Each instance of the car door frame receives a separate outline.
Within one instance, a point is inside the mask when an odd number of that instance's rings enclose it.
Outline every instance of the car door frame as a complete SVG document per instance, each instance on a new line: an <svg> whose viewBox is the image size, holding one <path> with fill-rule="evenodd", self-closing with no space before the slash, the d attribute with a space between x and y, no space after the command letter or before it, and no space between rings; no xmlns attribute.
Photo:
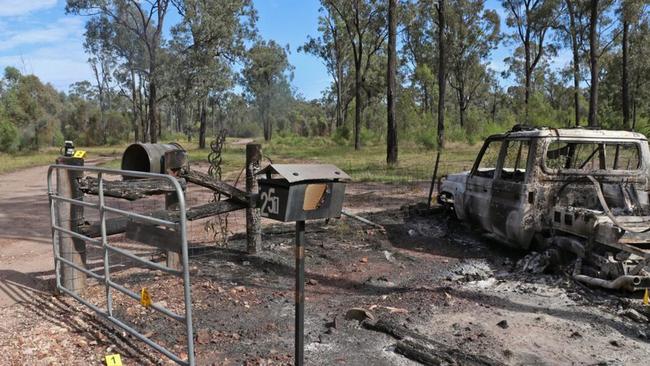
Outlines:
<svg viewBox="0 0 650 366"><path fill-rule="evenodd" d="M498 239L512 246L527 248L530 244L534 231L534 226L529 219L532 215L534 203L534 194L531 179L534 169L534 155L536 151L537 139L529 137L514 137L504 139L498 166L492 184L492 192L489 208L492 233ZM525 174L522 181L507 180L502 177L502 173L509 144L518 141L528 141L528 151L525 163Z"/></svg>
<svg viewBox="0 0 650 366"><path fill-rule="evenodd" d="M503 149L505 138L504 136L492 136L487 138L483 145L468 177L465 188L464 201L466 216L469 220L475 222L482 229L489 232L492 232L492 221L490 218L490 202L492 194L492 189L493 181L500 167L503 156ZM493 177L484 177L476 174L490 144L499 141L500 145L494 172Z"/></svg>

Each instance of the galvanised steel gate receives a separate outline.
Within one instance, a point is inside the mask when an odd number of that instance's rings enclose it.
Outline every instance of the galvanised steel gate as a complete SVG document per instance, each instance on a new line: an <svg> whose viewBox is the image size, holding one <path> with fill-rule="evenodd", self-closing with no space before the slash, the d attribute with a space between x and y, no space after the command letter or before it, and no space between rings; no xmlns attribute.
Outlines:
<svg viewBox="0 0 650 366"><path fill-rule="evenodd" d="M51 165L48 171L48 187L57 290L69 295L101 316L179 364L194 366L195 362L192 317L192 310L188 256L186 210L183 190L176 178L168 175L68 165ZM135 300L142 302L141 295L111 280L111 255L124 256L130 260L141 264L142 268L157 270L181 277L183 282L184 314L178 314L160 304L154 303L147 306L161 314L185 325L187 358L181 357L134 328L113 313L113 290L118 291ZM178 234L181 255L182 269L177 270L141 257L126 249L118 247L109 243L107 232L107 216L109 214L118 216L135 223L155 225L172 229ZM104 192L105 176L117 176L133 178L153 178L170 184L175 190L178 217L177 222L155 217L149 214L138 213L107 205ZM85 299L78 293L63 286L61 272L65 266L84 273L105 287L105 307L98 306ZM70 237L103 251L103 275L87 269L83 264L75 263L61 255L60 245L64 236ZM53 174L57 177L61 174L96 176L98 184L98 202L83 201L83 197L65 197L61 192L59 183L54 189L52 182ZM65 213L59 208L63 205L79 207L98 211L101 233L101 237L93 238L66 228L61 219Z"/></svg>

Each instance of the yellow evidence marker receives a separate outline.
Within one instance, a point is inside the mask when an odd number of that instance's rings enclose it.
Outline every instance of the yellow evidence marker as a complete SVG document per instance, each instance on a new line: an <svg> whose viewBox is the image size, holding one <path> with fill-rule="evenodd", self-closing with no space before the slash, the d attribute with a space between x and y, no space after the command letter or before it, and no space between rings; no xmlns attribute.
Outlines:
<svg viewBox="0 0 650 366"><path fill-rule="evenodd" d="M141 294L141 299L140 301L142 306L146 308L148 308L151 306L152 302L152 301L151 297L146 288L142 288L141 291L140 296Z"/></svg>
<svg viewBox="0 0 650 366"><path fill-rule="evenodd" d="M73 156L75 158L85 158L86 154L86 151L82 150L76 150Z"/></svg>
<svg viewBox="0 0 650 366"><path fill-rule="evenodd" d="M645 292L643 299L643 304L647 306L648 305L650 305L650 293L648 289L646 289Z"/></svg>
<svg viewBox="0 0 650 366"><path fill-rule="evenodd" d="M121 359L121 356L118 354L112 354L114 355L109 355L105 356L106 366L123 366Z"/></svg>

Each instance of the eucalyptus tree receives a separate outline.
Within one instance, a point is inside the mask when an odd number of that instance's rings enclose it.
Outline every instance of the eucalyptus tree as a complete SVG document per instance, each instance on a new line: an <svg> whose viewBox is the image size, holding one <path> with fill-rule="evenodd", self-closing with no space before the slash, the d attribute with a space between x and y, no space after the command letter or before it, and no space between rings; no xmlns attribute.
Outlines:
<svg viewBox="0 0 650 366"><path fill-rule="evenodd" d="M264 137L266 141L270 141L272 137L273 127L273 121L271 117L272 100L280 88L284 90L288 88L287 74L293 69L288 60L287 51L273 40L267 41L262 40L257 42L249 49L242 73L244 86L248 94L255 103L257 107L263 123Z"/></svg>
<svg viewBox="0 0 650 366"><path fill-rule="evenodd" d="M133 0L67 0L66 13L94 17L103 16L118 24L138 38L142 43L146 52L146 73L148 85L147 92L149 137L150 142L156 142L159 134L158 109L159 96L157 92L158 84L158 76L160 65L159 55L163 39L164 22L172 0L152 0L144 2Z"/></svg>
<svg viewBox="0 0 650 366"><path fill-rule="evenodd" d="M630 116L630 83L629 68L630 70L629 43L630 33L634 31L646 10L647 1L641 0L626 0L621 3L618 10L620 15L620 19L622 35L621 45L622 53L622 66L621 91L623 118L623 124L627 129L632 128L632 122Z"/></svg>
<svg viewBox="0 0 650 366"><path fill-rule="evenodd" d="M486 10L484 6L485 0L453 0L451 4L449 27L449 50L450 74L449 85L455 90L459 111L459 119L461 128L465 126L466 112L478 92L480 87L486 85L488 76L485 63L491 53L497 46L500 39L500 19L495 10Z"/></svg>
<svg viewBox="0 0 650 366"><path fill-rule="evenodd" d="M397 49L396 45L397 31L397 0L389 0L388 15L388 54L387 77L387 162L390 166L398 163L398 144L397 135L396 112L395 108L397 83Z"/></svg>
<svg viewBox="0 0 650 366"><path fill-rule="evenodd" d="M588 123L590 127L594 127L599 126L598 113L599 81L600 83L601 71L600 60L603 55L608 52L615 43L621 32L615 28L616 24L612 18L611 10L615 2L614 0L588 0L589 28L589 65L590 73L589 106Z"/></svg>
<svg viewBox="0 0 650 366"><path fill-rule="evenodd" d="M436 41L434 33L435 29L433 15L434 11L433 6L433 2L423 1L409 1L402 5L404 29L402 39L402 55L404 72L409 75L412 83L420 96L419 103L423 112L427 113L431 112L434 79L433 74L437 68L432 66L434 63L436 47Z"/></svg>
<svg viewBox="0 0 650 366"><path fill-rule="evenodd" d="M112 41L114 37L114 27L110 24L110 20L104 16L91 18L86 24L85 39L83 44L85 51L89 56L88 61L93 71L94 76L98 93L98 100L100 112L100 124L103 134L104 140L107 136L106 112L111 109L112 79L112 72L116 64L116 56L112 48ZM106 143L105 139L102 143Z"/></svg>
<svg viewBox="0 0 650 366"><path fill-rule="evenodd" d="M320 10L318 31L321 34L315 38L308 35L306 43L298 48L298 52L304 52L315 56L321 59L332 79L335 102L335 127L338 128L343 125L345 117L344 99L346 95L345 82L348 75L348 69L347 65L350 60L350 54L351 50L345 36L345 30L340 17L336 12L328 11L323 7Z"/></svg>
<svg viewBox="0 0 650 366"><path fill-rule="evenodd" d="M232 68L235 63L242 60L246 53L245 42L254 38L256 34L255 24L256 18L256 13L251 0L186 0L180 8L183 18L182 22L173 29L175 48L179 53L179 57L182 61L182 68L185 72L186 82L185 87L191 87L196 98L200 124L199 131L199 148L205 148L208 107L210 98L215 99L221 94L232 88L234 83Z"/></svg>
<svg viewBox="0 0 650 366"><path fill-rule="evenodd" d="M386 8L384 1L376 0L320 0L327 11L335 13L341 20L344 26L347 41L352 51L354 70L355 113L354 134L354 142L355 150L359 150L361 146L360 134L361 124L362 102L361 97L365 79L372 64L373 59L382 48L387 36L386 17Z"/></svg>
<svg viewBox="0 0 650 366"><path fill-rule="evenodd" d="M558 16L559 0L502 0L502 4L507 12L506 24L515 30L509 37L523 48L524 93L525 123L529 123L529 103L531 88L531 83L533 74L540 61L545 53L554 53L555 49L554 45L548 42L548 35L555 23Z"/></svg>
<svg viewBox="0 0 650 366"><path fill-rule="evenodd" d="M586 2L578 0L564 0L564 10L561 14L557 25L559 32L558 34L561 40L571 48L572 55L571 70L573 81L573 96L574 122L575 126L579 126L581 118L581 108L580 103L582 75L581 70L581 66L583 62L585 45L587 37Z"/></svg>

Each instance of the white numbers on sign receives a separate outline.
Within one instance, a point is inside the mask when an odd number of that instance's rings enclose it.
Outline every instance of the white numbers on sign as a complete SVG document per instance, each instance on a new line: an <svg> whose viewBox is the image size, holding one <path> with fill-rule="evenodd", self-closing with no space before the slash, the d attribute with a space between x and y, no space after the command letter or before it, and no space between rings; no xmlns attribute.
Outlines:
<svg viewBox="0 0 650 366"><path fill-rule="evenodd" d="M262 201L261 212L271 214L279 214L279 197L274 195L276 189L272 188L269 188L268 191L262 192L260 197Z"/></svg>

